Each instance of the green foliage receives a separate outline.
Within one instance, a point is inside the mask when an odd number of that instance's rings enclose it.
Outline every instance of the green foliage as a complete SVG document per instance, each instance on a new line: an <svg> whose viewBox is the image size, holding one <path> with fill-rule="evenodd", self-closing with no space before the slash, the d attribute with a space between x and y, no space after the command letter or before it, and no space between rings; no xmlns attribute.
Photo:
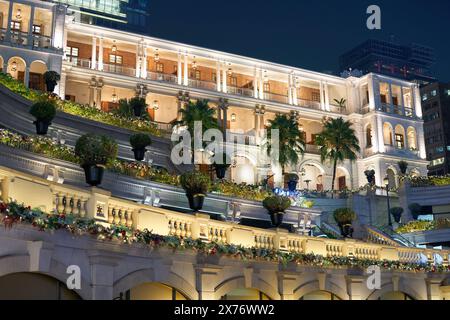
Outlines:
<svg viewBox="0 0 450 320"><path fill-rule="evenodd" d="M399 207L392 207L394 208L390 208L390 214L395 217L400 216L401 216L404 210L403 208Z"/></svg>
<svg viewBox="0 0 450 320"><path fill-rule="evenodd" d="M130 99L129 98L128 103L129 105L131 110L138 110L139 117L140 116L142 116L146 110L147 106L145 98L138 97L134 97Z"/></svg>
<svg viewBox="0 0 450 320"><path fill-rule="evenodd" d="M339 99L334 99L334 100L337 104L339 107L344 108L346 107L346 99L342 98L341 99L337 100Z"/></svg>
<svg viewBox="0 0 450 320"><path fill-rule="evenodd" d="M254 201L261 201L272 194L270 191L267 191L258 186L254 185L250 185L245 183L237 184L233 182L223 180L212 184L211 188L211 192L217 193L236 198L246 199Z"/></svg>
<svg viewBox="0 0 450 320"><path fill-rule="evenodd" d="M396 231L396 232L401 234L406 233L435 230L445 229L449 229L450 227L450 219L446 218L439 218L439 219L432 221L412 221L399 227Z"/></svg>
<svg viewBox="0 0 450 320"><path fill-rule="evenodd" d="M198 194L205 194L208 192L211 181L208 176L198 171L192 171L182 174L180 177L180 181L181 187L187 192L185 193L195 195Z"/></svg>
<svg viewBox="0 0 450 320"><path fill-rule="evenodd" d="M55 71L46 71L43 76L45 82L47 83L47 82L56 84L60 79L61 78L59 74Z"/></svg>
<svg viewBox="0 0 450 320"><path fill-rule="evenodd" d="M402 174L406 174L407 169L409 164L407 164L409 163L403 160L402 160L397 163L400 170Z"/></svg>
<svg viewBox="0 0 450 320"><path fill-rule="evenodd" d="M291 201L289 197L281 196L277 195L273 195L264 199L262 203L264 208L265 208L271 213L282 213L291 206Z"/></svg>
<svg viewBox="0 0 450 320"><path fill-rule="evenodd" d="M118 151L118 146L116 142L108 136L102 135L89 134L85 134L77 140L75 148L75 155L80 158L80 163L82 166L95 165L103 165L105 166L112 161L116 159Z"/></svg>
<svg viewBox="0 0 450 320"><path fill-rule="evenodd" d="M146 147L151 145L152 141L151 137L147 134L137 133L139 134L134 134L131 136L130 137L130 143L133 149L141 149L146 148Z"/></svg>
<svg viewBox="0 0 450 320"><path fill-rule="evenodd" d="M410 177L411 186L416 187L440 186L446 186L450 185L450 175L446 175L448 176L430 176Z"/></svg>
<svg viewBox="0 0 450 320"><path fill-rule="evenodd" d="M126 116L113 113L105 112L99 109L87 105L83 105L70 101L65 101L59 99L55 100L57 109L64 112L77 116L99 122L133 131L147 133L156 136L161 136L162 134L155 123L146 119L138 118L130 116ZM27 88L22 82L16 80L9 75L0 72L0 83L13 92L20 95L33 102L41 101L48 98L48 94Z"/></svg>
<svg viewBox="0 0 450 320"><path fill-rule="evenodd" d="M52 121L56 114L56 108L55 103L51 100L43 100L37 102L32 105L29 112L32 115L37 119L35 120L44 121L49 123Z"/></svg>
<svg viewBox="0 0 450 320"><path fill-rule="evenodd" d="M283 170L286 165L295 166L299 160L299 155L304 153L305 145L304 136L300 130L297 122L294 118L284 114L278 114L274 119L269 121L269 125L267 129L267 152L268 156L274 157L274 161L280 164ZM279 134L279 150L274 150L271 140L276 138L272 136L272 130L278 130ZM278 159L276 159L276 152L278 152Z"/></svg>
<svg viewBox="0 0 450 320"><path fill-rule="evenodd" d="M346 224L351 224L356 218L356 214L352 209L348 208L341 208L337 209L333 212L333 216L336 222L343 225Z"/></svg>
<svg viewBox="0 0 450 320"><path fill-rule="evenodd" d="M118 103L119 107L115 109L111 112L119 117L132 118L134 117L134 113L127 99L120 99Z"/></svg>
<svg viewBox="0 0 450 320"><path fill-rule="evenodd" d="M345 121L342 117L337 119L326 119L323 123L323 131L316 137L316 144L319 148L322 162L329 160L333 165L332 189L334 190L336 176L337 164L346 160L356 160L357 154L360 150L359 143L354 130L351 126L351 122Z"/></svg>

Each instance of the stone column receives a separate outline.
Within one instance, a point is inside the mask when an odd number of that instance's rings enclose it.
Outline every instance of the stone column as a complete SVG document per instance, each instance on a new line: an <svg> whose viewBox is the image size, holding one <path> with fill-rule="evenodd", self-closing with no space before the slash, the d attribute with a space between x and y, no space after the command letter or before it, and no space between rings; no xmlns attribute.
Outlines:
<svg viewBox="0 0 450 320"><path fill-rule="evenodd" d="M378 132L377 137L378 135L378 152L383 153L385 152L384 136L382 119L381 118L380 116L376 116L376 120Z"/></svg>
<svg viewBox="0 0 450 320"><path fill-rule="evenodd" d="M99 40L99 48L98 65L98 69L99 71L103 71L104 66L103 65L103 37L100 37Z"/></svg>
<svg viewBox="0 0 450 320"><path fill-rule="evenodd" d="M28 66L26 66L24 78L24 83L27 88L29 87L29 81L30 71L30 67Z"/></svg>
<svg viewBox="0 0 450 320"><path fill-rule="evenodd" d="M329 93L329 89L328 84L326 81L324 84L324 100L325 98L324 104L325 110L330 111Z"/></svg>
<svg viewBox="0 0 450 320"><path fill-rule="evenodd" d="M227 72L226 65L223 65L222 72L222 92L227 93Z"/></svg>
<svg viewBox="0 0 450 320"><path fill-rule="evenodd" d="M281 300L293 300L294 298L294 291L298 282L299 275L298 273L285 271L286 272L278 272L278 290L281 297Z"/></svg>
<svg viewBox="0 0 450 320"><path fill-rule="evenodd" d="M441 287L440 289L443 279L439 278L429 278L424 281L426 281L427 293L427 299L430 300L442 300Z"/></svg>
<svg viewBox="0 0 450 320"><path fill-rule="evenodd" d="M101 109L102 93L102 89L104 84L102 79L100 79L97 81L96 92L96 105L97 109Z"/></svg>
<svg viewBox="0 0 450 320"><path fill-rule="evenodd" d="M258 99L257 98L259 97L258 88L258 72L256 68L255 67L254 74L254 98Z"/></svg>
<svg viewBox="0 0 450 320"><path fill-rule="evenodd" d="M297 84L295 77L293 75L293 104L296 106L298 106L298 103Z"/></svg>
<svg viewBox="0 0 450 320"><path fill-rule="evenodd" d="M228 105L228 100L223 98L220 98L218 104L219 109L221 110L222 120L222 129L224 133L226 132L227 128L227 112L229 104Z"/></svg>
<svg viewBox="0 0 450 320"><path fill-rule="evenodd" d="M199 300L213 300L220 299L220 297L216 297L215 288L219 274L223 267L212 267L202 266L198 265L200 266L196 266L196 288L199 294Z"/></svg>
<svg viewBox="0 0 450 320"><path fill-rule="evenodd" d="M5 37L5 42L10 42L11 40L11 25L13 9L14 3L10 1L9 2L9 7L7 21L7 27Z"/></svg>
<svg viewBox="0 0 450 320"><path fill-rule="evenodd" d="M181 121L182 117L181 110L185 108L185 106L189 101L190 100L189 93L187 92L180 91L177 96L177 121Z"/></svg>
<svg viewBox="0 0 450 320"><path fill-rule="evenodd" d="M182 63L181 54L179 51L178 55L177 68L177 77L178 85L182 85L183 84L182 71Z"/></svg>
<svg viewBox="0 0 450 320"><path fill-rule="evenodd" d="M97 40L97 39L94 35L92 38L92 45L91 62L91 69L93 69L95 70L97 65L96 60L97 62L96 58Z"/></svg>
<svg viewBox="0 0 450 320"><path fill-rule="evenodd" d="M59 82L59 97L63 100L65 100L66 84L67 78L67 74L64 72L61 73L61 78Z"/></svg>
<svg viewBox="0 0 450 320"><path fill-rule="evenodd" d="M187 54L185 54L184 59L184 73L183 84L184 86L188 86L189 83L188 78L188 58Z"/></svg>
<svg viewBox="0 0 450 320"><path fill-rule="evenodd" d="M33 25L35 13L35 6L32 5L31 8L30 18L29 22L28 31L28 45L30 46L34 46L33 39Z"/></svg>
<svg viewBox="0 0 450 320"><path fill-rule="evenodd" d="M113 300L114 298L113 294L114 278L114 270L118 263L118 258L108 256L100 252L95 251L89 253L89 259L91 275L92 299L95 300Z"/></svg>
<svg viewBox="0 0 450 320"><path fill-rule="evenodd" d="M290 74L288 74L288 102L291 106L293 104L293 100L292 95L293 91L292 90L292 75Z"/></svg>
<svg viewBox="0 0 450 320"><path fill-rule="evenodd" d="M354 275L351 276L346 276L347 290L348 295L350 300L362 300L363 298L362 293L363 283L365 279L363 276Z"/></svg>
<svg viewBox="0 0 450 320"><path fill-rule="evenodd" d="M261 68L259 76L259 98L261 99L265 99L264 94L264 83L263 72Z"/></svg>
<svg viewBox="0 0 450 320"><path fill-rule="evenodd" d="M147 47L145 44L143 47L142 67L141 72L141 78L145 79L147 78L148 70L148 58Z"/></svg>
<svg viewBox="0 0 450 320"><path fill-rule="evenodd" d="M97 81L96 81L95 77L92 77L89 84L89 105L93 107L96 100L96 91L95 89L97 85Z"/></svg>
<svg viewBox="0 0 450 320"><path fill-rule="evenodd" d="M216 90L219 92L221 92L221 69L220 62L221 61L217 60L216 65Z"/></svg>
<svg viewBox="0 0 450 320"><path fill-rule="evenodd" d="M322 81L320 81L320 89L319 87L320 93L320 104L321 110L325 110L324 93L324 86Z"/></svg>
<svg viewBox="0 0 450 320"><path fill-rule="evenodd" d="M414 92L413 90L414 96L413 94L414 102L414 108L416 117L420 118L421 119L423 115L421 103L421 98L419 86L416 83L413 88L414 88Z"/></svg>

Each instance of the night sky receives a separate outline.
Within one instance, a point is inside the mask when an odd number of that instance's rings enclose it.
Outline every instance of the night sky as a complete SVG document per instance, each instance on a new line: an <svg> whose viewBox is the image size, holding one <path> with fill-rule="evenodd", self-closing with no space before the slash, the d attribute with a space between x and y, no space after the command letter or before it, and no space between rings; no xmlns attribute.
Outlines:
<svg viewBox="0 0 450 320"><path fill-rule="evenodd" d="M344 1L318 0L307 1L301 0L223 0L219 1L209 0L152 0L152 23L149 27L152 36L237 54L323 72L339 73L338 56L369 38L388 40L393 35L397 43L406 44L414 42L432 47L436 50L437 62L433 69L434 76L443 81L450 81L450 0L348 0ZM380 5L382 13L382 30L373 31L366 29L367 7L372 4Z"/></svg>

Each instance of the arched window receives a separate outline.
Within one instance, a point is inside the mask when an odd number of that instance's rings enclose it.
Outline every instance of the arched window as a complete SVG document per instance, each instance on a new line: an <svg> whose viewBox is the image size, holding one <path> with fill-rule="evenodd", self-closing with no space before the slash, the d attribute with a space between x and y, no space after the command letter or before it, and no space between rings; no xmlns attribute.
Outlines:
<svg viewBox="0 0 450 320"><path fill-rule="evenodd" d="M238 288L240 289L235 289L231 291L225 295L221 297L221 300L272 300L271 298L264 293L256 289L246 288Z"/></svg>
<svg viewBox="0 0 450 320"><path fill-rule="evenodd" d="M405 132L403 126L399 125L398 124L395 128L395 147L398 149L404 149L405 147Z"/></svg>
<svg viewBox="0 0 450 320"><path fill-rule="evenodd" d="M388 123L384 123L383 126L383 130L384 144L387 145L393 145L392 132L392 128L390 124Z"/></svg>
<svg viewBox="0 0 450 320"><path fill-rule="evenodd" d="M120 296L115 298L117 300L188 300L187 297L178 290L177 289L161 283L155 282L150 282L148 283L143 283L125 292L120 294Z"/></svg>
<svg viewBox="0 0 450 320"><path fill-rule="evenodd" d="M340 298L336 295L330 292L321 290L316 291L312 292L311 292L301 297L300 300L343 300Z"/></svg>
<svg viewBox="0 0 450 320"><path fill-rule="evenodd" d="M417 150L417 141L416 130L412 127L408 127L407 132L407 136L408 146L410 150Z"/></svg>
<svg viewBox="0 0 450 320"><path fill-rule="evenodd" d="M373 146L372 143L372 126L369 124L366 129L366 148L371 148Z"/></svg>
<svg viewBox="0 0 450 320"><path fill-rule="evenodd" d="M382 296L377 299L379 300L414 300L412 297L402 292L398 291L391 291L393 292L388 292L383 294Z"/></svg>

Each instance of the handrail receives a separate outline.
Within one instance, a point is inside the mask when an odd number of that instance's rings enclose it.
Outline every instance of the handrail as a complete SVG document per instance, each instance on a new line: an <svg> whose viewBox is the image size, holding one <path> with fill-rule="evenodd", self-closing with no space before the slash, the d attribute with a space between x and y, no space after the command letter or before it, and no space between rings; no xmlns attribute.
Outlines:
<svg viewBox="0 0 450 320"><path fill-rule="evenodd" d="M96 220L106 225L118 225L140 230L148 229L157 234L200 239L206 242L214 241L229 244L291 252L320 255L326 257L352 257L380 261L384 260L414 263L441 263L448 266L450 251L444 250L426 249L392 246L362 242L353 239L339 240L313 237L289 233L278 229L274 230L269 230L235 224L235 223L211 220L208 215L200 214L191 215L172 211L117 198L111 196L110 192L96 188L79 188L63 185L40 178L5 168L0 168L0 194L4 202L12 198L21 203L40 208L50 214L71 214L78 217L83 217ZM437 259L438 254L441 259Z"/></svg>

